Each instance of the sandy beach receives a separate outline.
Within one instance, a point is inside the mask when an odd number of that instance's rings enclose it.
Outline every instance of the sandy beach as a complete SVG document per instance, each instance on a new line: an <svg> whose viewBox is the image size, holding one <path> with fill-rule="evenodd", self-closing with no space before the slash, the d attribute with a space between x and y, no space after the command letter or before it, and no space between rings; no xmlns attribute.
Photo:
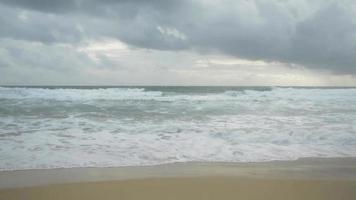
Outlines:
<svg viewBox="0 0 356 200"><path fill-rule="evenodd" d="M356 0L130 0L0 0L0 200L356 200Z"/></svg>
<svg viewBox="0 0 356 200"><path fill-rule="evenodd" d="M333 158L323 159L310 158L294 161L279 161L259 163L183 163L144 167L94 168L53 169L0 172L0 200L27 199L31 200L52 199L162 199L285 199L324 199L352 200L356 198L356 158Z"/></svg>

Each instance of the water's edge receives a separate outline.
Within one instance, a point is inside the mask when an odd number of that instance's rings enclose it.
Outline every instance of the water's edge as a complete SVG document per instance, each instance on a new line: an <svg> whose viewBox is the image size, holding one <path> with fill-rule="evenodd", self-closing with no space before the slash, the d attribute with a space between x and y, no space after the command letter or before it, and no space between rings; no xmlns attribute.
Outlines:
<svg viewBox="0 0 356 200"><path fill-rule="evenodd" d="M110 181L153 178L178 177L203 177L210 176L235 177L261 179L276 179L299 180L345 180L356 181L356 157L348 158L305 158L292 161L274 161L259 163L232 163L218 162L214 163L208 162L195 162L166 164L154 166L118 167L98 168L81 168L59 169L40 169L28 170L8 171L0 172L0 189L8 188L25 187L39 186L57 184L87 182Z"/></svg>

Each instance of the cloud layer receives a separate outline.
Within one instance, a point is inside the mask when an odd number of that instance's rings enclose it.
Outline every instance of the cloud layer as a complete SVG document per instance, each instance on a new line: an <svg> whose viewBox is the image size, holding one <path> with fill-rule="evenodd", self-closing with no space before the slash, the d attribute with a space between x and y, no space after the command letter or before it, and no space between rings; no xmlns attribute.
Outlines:
<svg viewBox="0 0 356 200"><path fill-rule="evenodd" d="M269 63L279 62L291 66L298 65L314 70L322 70L331 72L335 74L356 74L356 2L352 0L254 0L173 0L169 1L163 0L55 0L51 1L41 0L0 0L0 35L1 43L20 40L30 42L36 42L46 45L71 45L75 49L87 41L99 40L103 38L109 38L124 42L131 48L137 48L176 52L182 51L193 52L203 55L212 55L219 54L234 57L239 59L260 60ZM102 56L103 62L109 62L106 57ZM5 62L4 52L0 64Z"/></svg>

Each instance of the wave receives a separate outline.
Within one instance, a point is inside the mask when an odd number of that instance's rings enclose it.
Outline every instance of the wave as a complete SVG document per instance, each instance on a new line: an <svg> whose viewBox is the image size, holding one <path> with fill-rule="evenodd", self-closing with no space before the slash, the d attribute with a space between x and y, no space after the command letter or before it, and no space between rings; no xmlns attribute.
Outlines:
<svg viewBox="0 0 356 200"><path fill-rule="evenodd" d="M77 101L100 100L150 100L165 101L188 100L194 101L225 100L233 100L239 98L244 99L249 98L253 98L257 99L262 98L299 98L297 99L308 97L308 98L331 97L340 95L345 96L356 97L356 88L350 88L336 89L330 88L325 89L317 88L285 88L275 87L263 90L259 89L253 89L245 88L237 90L226 90L211 92L197 91L194 93L181 91L177 92L173 90L165 89L165 91L155 91L147 90L144 88L111 88L89 89L80 89L60 88L56 89L36 88L20 88L0 87L0 99L38 99L64 101Z"/></svg>
<svg viewBox="0 0 356 200"><path fill-rule="evenodd" d="M274 160L288 160L303 157L335 157L356 156L356 89L311 88L282 88L276 87L268 89L240 88L205 88L200 90L188 88L151 88L147 87L127 88L104 88L100 89L64 88L49 89L39 88L12 88L0 87L0 170L38 168L46 168L145 165L152 165L175 162L203 161L216 162L254 162Z"/></svg>
<svg viewBox="0 0 356 200"><path fill-rule="evenodd" d="M120 88L98 89L55 89L33 88L6 88L2 87L0 90L0 98L5 99L50 99L62 101L69 100L67 101L90 100L95 100L100 99L109 100L132 99L151 99L162 96L162 92L158 91L146 91L142 88Z"/></svg>
<svg viewBox="0 0 356 200"><path fill-rule="evenodd" d="M121 120L111 119L107 121L94 121L87 119L73 117L61 120L51 121L41 119L33 120L26 124L18 124L26 129L23 130L40 129L41 131L25 132L15 136L0 136L0 145L2 140L8 140L1 147L6 154L0 153L0 170L39 168L126 166L156 165L167 163L196 161L217 162L259 162L275 160L292 160L304 157L347 157L356 155L356 137L354 133L347 131L348 124L342 125L329 124L306 117L270 117L254 115L245 115L241 116L219 116L204 122L200 121L184 121L174 120L125 122ZM323 127L308 127L314 123L321 123ZM33 123L40 123L39 127L34 127Z"/></svg>

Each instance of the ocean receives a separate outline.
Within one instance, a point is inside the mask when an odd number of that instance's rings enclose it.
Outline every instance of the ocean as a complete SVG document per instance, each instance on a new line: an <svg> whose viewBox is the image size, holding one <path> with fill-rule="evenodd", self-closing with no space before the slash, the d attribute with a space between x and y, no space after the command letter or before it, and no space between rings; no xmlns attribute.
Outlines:
<svg viewBox="0 0 356 200"><path fill-rule="evenodd" d="M275 160L292 160L304 157L345 157L356 156L356 88L328 88L278 87L176 87L146 86L124 87L71 87L0 87L0 171L11 170L53 168L131 166L154 165L168 163L196 161L201 162L261 162Z"/></svg>

